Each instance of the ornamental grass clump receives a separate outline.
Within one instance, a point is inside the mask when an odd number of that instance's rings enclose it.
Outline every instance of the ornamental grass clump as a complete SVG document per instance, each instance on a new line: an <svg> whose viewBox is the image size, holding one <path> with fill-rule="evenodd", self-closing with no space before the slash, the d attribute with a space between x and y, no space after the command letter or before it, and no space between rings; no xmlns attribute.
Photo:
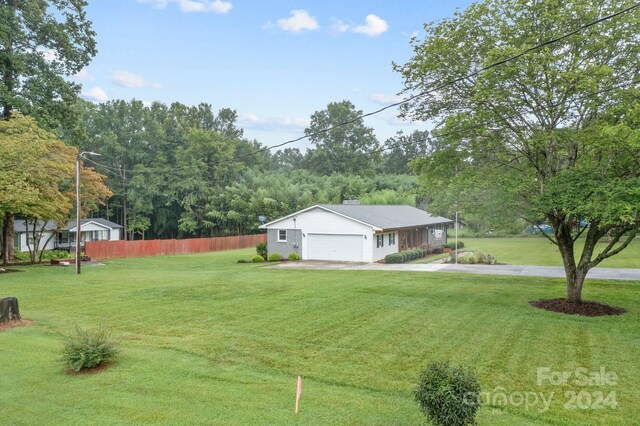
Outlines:
<svg viewBox="0 0 640 426"><path fill-rule="evenodd" d="M481 388L479 383L472 371L458 366L453 366L446 362L436 362L427 366L422 372L418 385L414 391L415 398L423 412L431 423L437 426L463 426L476 424L475 418L479 405L479 399Z"/></svg>
<svg viewBox="0 0 640 426"><path fill-rule="evenodd" d="M69 368L77 372L84 369L89 369L97 367L106 362L114 360L119 351L117 347L117 342L112 338L110 333L106 328L102 327L84 330L76 325L75 333L71 333L65 337L63 351L61 357L62 362Z"/></svg>

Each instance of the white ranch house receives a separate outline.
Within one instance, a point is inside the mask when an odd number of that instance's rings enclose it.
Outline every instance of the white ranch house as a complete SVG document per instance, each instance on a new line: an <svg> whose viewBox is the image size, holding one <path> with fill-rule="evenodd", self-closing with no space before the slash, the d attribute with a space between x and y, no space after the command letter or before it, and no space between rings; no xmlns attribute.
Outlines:
<svg viewBox="0 0 640 426"><path fill-rule="evenodd" d="M57 230L57 223L54 221L43 222L39 221L36 227L36 232L41 231L43 223L45 225L40 242L40 249L46 243L45 249L64 249L66 250L75 248L77 231L76 220L70 220L66 226L62 227L56 235L51 236ZM90 241L117 240L121 240L121 234L122 226L102 218L88 218L86 219L81 219L81 244ZM34 248L33 225L30 223L28 233L24 220L16 220L14 224L14 236L15 249L24 252Z"/></svg>
<svg viewBox="0 0 640 426"><path fill-rule="evenodd" d="M303 260L321 260L367 262L379 261L389 254L417 247L431 247L440 246L447 243L447 227L452 221L442 217L433 216L422 210L406 205L370 205L348 204L329 205L318 204L265 224L260 227L267 230L267 243L269 253L278 253L285 257L292 253L297 253Z"/></svg>

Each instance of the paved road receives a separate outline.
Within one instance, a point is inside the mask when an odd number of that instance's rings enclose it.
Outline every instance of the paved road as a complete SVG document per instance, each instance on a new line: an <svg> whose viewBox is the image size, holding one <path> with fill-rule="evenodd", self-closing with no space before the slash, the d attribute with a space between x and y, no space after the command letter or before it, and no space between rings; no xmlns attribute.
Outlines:
<svg viewBox="0 0 640 426"><path fill-rule="evenodd" d="M422 272L445 272L500 275L565 278L564 267L537 266L498 265L413 264L389 264L342 262L312 261L303 261L301 262L286 262L268 267L272 268L293 269L353 270L413 271ZM640 269L604 268L594 268L588 274L587 279L640 280Z"/></svg>

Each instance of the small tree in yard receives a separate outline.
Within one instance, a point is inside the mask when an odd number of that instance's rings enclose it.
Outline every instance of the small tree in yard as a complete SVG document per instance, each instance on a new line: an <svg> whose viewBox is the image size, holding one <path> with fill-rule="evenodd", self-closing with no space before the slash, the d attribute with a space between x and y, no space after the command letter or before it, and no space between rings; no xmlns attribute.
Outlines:
<svg viewBox="0 0 640 426"><path fill-rule="evenodd" d="M422 120L440 120L441 128L431 133L441 136L429 155L413 162L413 170L419 173L422 192L432 200L429 210L446 215L454 204L460 210L481 211L487 215L520 217L534 225L547 221L553 227L553 235L542 234L558 247L565 268L567 284L566 297L569 302L581 303L584 280L589 270L628 247L640 228L640 54L638 9L628 11L555 42L481 72L476 71L568 33L586 24L630 7L627 0L581 0L569 2L550 0L527 2L515 0L487 0L455 14L453 18L425 25L426 39L412 41L415 55L407 64L394 68L403 75L407 95L438 88L403 105L403 115ZM577 243L579 236L584 243L581 252ZM606 237L607 241L600 248L596 245ZM459 79L448 86L441 83Z"/></svg>

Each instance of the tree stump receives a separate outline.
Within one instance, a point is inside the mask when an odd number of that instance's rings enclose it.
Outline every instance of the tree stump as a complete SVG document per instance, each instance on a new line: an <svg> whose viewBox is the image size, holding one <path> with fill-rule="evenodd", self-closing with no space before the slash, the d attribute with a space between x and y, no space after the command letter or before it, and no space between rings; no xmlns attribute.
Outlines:
<svg viewBox="0 0 640 426"><path fill-rule="evenodd" d="M12 321L20 321L21 317L19 311L18 300L14 297L9 297L0 299L0 325Z"/></svg>

